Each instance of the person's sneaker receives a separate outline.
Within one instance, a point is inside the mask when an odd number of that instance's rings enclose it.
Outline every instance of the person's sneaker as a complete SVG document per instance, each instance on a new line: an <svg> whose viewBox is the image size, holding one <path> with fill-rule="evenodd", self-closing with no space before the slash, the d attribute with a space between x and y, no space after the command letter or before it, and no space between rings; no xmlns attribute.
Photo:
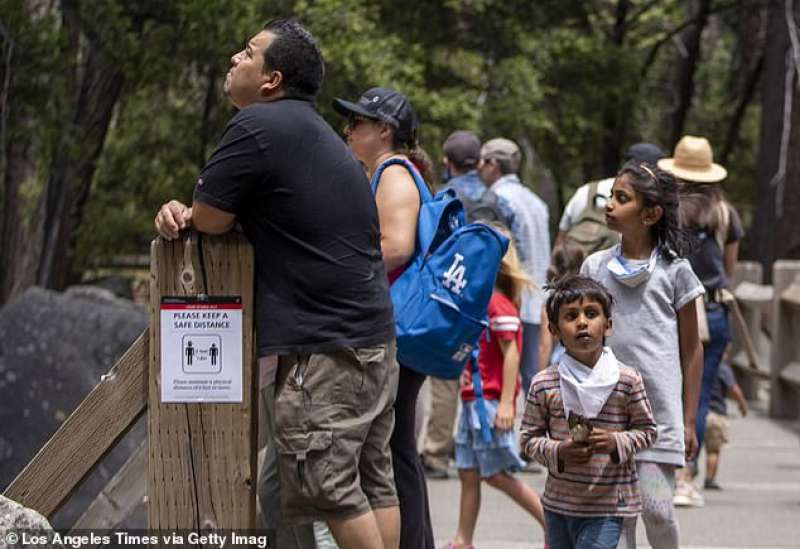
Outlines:
<svg viewBox="0 0 800 549"><path fill-rule="evenodd" d="M694 485L691 481L689 484L691 492L691 506L693 507L700 508L704 507L705 501L704 503L704 498L698 489Z"/></svg>
<svg viewBox="0 0 800 549"><path fill-rule="evenodd" d="M694 486L691 482L680 480L676 482L676 487L673 499L673 504L677 507L704 507L704 498Z"/></svg>
<svg viewBox="0 0 800 549"><path fill-rule="evenodd" d="M704 482L704 489L707 490L721 490L722 488L716 481L714 478L706 478Z"/></svg>
<svg viewBox="0 0 800 549"><path fill-rule="evenodd" d="M677 507L687 507L691 505L691 493L687 482L682 480L677 480L675 491L673 497L673 505Z"/></svg>
<svg viewBox="0 0 800 549"><path fill-rule="evenodd" d="M449 474L446 468L435 467L428 463L424 456L425 455L420 454L420 458L425 476L429 479L436 480L443 480L449 478Z"/></svg>

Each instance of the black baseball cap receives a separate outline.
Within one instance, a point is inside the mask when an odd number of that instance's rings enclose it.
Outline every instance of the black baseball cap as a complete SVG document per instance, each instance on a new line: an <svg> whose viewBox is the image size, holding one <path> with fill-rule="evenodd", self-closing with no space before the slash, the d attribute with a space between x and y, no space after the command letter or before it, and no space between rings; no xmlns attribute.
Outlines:
<svg viewBox="0 0 800 549"><path fill-rule="evenodd" d="M623 164L624 164L630 161L645 162L649 164L656 165L658 161L666 157L666 153L657 145L650 143L636 143L628 148L623 158Z"/></svg>
<svg viewBox="0 0 800 549"><path fill-rule="evenodd" d="M416 134L418 123L417 118L405 95L396 91L379 87L375 87L364 92L356 103L337 98L333 102L334 109L343 116L359 115L370 119L383 121L393 126L396 130L397 137L403 142L407 141Z"/></svg>

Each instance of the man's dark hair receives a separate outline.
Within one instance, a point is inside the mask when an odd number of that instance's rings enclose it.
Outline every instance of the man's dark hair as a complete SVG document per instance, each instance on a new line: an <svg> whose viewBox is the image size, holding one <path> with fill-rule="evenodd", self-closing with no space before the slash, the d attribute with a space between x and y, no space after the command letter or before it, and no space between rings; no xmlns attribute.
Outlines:
<svg viewBox="0 0 800 549"><path fill-rule="evenodd" d="M611 318L611 313L613 306L613 298L606 288L596 280L580 275L567 275L547 285L546 288L551 291L546 303L546 311L548 320L553 326L557 326L560 308L564 305L582 299L590 299L600 303L606 318Z"/></svg>
<svg viewBox="0 0 800 549"><path fill-rule="evenodd" d="M323 58L315 39L296 19L273 19L264 25L264 30L272 34L274 38L270 44L263 52L265 72L274 71L280 71L283 77L282 86L287 96L308 99L312 99L317 95L322 83L325 71Z"/></svg>

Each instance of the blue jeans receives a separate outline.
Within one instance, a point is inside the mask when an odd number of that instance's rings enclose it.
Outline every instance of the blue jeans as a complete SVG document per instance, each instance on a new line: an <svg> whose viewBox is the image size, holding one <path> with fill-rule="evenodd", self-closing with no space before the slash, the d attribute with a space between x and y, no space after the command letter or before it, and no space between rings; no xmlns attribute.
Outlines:
<svg viewBox="0 0 800 549"><path fill-rule="evenodd" d="M522 380L521 388L523 396L527 398L528 391L533 378L538 372L538 355L539 333L540 325L528 323L523 321L523 344L520 362L520 373Z"/></svg>
<svg viewBox="0 0 800 549"><path fill-rule="evenodd" d="M703 345L704 359L702 382L699 403L696 418L696 431L698 442L698 447L702 446L704 439L706 424L706 418L708 413L712 393L718 376L719 366L724 352L731 338L730 333L727 309L721 306L706 309L706 315L708 323L710 340Z"/></svg>
<svg viewBox="0 0 800 549"><path fill-rule="evenodd" d="M578 517L565 515L545 510L545 524L549 547L553 549L615 549L620 539L623 517Z"/></svg>

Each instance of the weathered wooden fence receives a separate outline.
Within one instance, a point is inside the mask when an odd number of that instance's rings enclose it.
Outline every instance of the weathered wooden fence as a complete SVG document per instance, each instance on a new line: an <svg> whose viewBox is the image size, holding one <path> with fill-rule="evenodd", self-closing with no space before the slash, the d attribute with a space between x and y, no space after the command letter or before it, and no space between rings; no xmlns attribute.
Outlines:
<svg viewBox="0 0 800 549"><path fill-rule="evenodd" d="M211 237L189 231L172 243L156 238L151 247L150 327L141 335L8 487L4 495L50 518L89 473L144 412L148 414L147 460L148 526L152 529L247 529L255 527L255 501L257 440L256 373L254 369L253 312L253 249L239 233ZM160 297L238 296L242 307L242 382L241 403L165 403L161 401ZM141 471L144 455L134 455L93 504L98 510L107 507L114 497L126 494L141 495L141 489L131 485L137 476L128 471ZM113 527L85 516L78 521L82 527Z"/></svg>
<svg viewBox="0 0 800 549"><path fill-rule="evenodd" d="M736 275L734 292L744 321L741 325L732 317L733 330L732 363L736 369L739 382L748 398L755 399L763 386L768 386L769 416L777 418L800 418L800 261L779 260L773 265L773 286L762 285L763 273L760 263L740 262Z"/></svg>
<svg viewBox="0 0 800 549"><path fill-rule="evenodd" d="M774 296L772 308L772 327L773 341L771 355L770 397L770 413L771 417L800 418L800 261L777 261L773 268L773 280Z"/></svg>

